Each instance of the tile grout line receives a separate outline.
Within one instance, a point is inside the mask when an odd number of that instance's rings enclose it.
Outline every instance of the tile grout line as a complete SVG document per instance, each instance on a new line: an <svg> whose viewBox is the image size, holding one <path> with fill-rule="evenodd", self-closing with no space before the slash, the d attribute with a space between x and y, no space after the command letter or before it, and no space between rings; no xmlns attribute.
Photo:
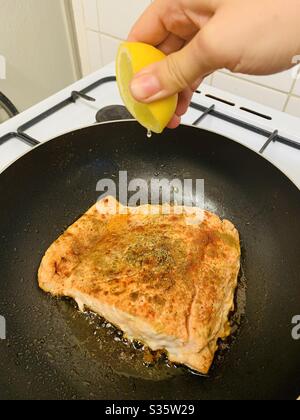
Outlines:
<svg viewBox="0 0 300 420"><path fill-rule="evenodd" d="M289 103L291 97L291 93L290 92L287 96L287 98L284 104L283 109L283 110L281 111L286 112L287 107Z"/></svg>
<svg viewBox="0 0 300 420"><path fill-rule="evenodd" d="M97 18L98 26L99 30L94 32L101 33L101 23L99 7L99 3L97 0L96 4L97 14ZM100 47L101 56L101 60L104 66L104 56L102 43L101 39L99 39Z"/></svg>
<svg viewBox="0 0 300 420"><path fill-rule="evenodd" d="M222 75L232 77L230 78L236 79L240 81L243 81L252 85L258 86L263 88L268 89L274 92L283 94L288 95L291 90L289 90L289 92L283 90L268 86L258 82L254 82L248 79L238 76L234 74L224 72L221 70L218 71L222 74Z"/></svg>
<svg viewBox="0 0 300 420"><path fill-rule="evenodd" d="M83 34L86 50L86 58L87 64L89 71L91 68L91 60L90 56L88 52L88 44L86 26L86 20L84 7L83 2L83 0L80 0L80 6L82 18L82 28L84 32L84 34ZM81 48L80 46L79 48Z"/></svg>
<svg viewBox="0 0 300 420"><path fill-rule="evenodd" d="M109 34L105 32L100 31L99 34L101 35L105 35L103 36L109 37L113 39L121 42L125 40L122 38L120 38L116 36Z"/></svg>
<svg viewBox="0 0 300 420"><path fill-rule="evenodd" d="M293 92L296 85L298 79L296 77L292 84L290 91L288 95L288 97L285 104L283 108L283 112L286 112L287 107L290 100L293 95ZM298 77L300 73L300 69L299 67L297 74Z"/></svg>
<svg viewBox="0 0 300 420"><path fill-rule="evenodd" d="M96 30L87 26L86 25L86 30L92 32L97 33L99 35L103 35L110 38L121 42L125 40L124 39L110 34L99 30Z"/></svg>

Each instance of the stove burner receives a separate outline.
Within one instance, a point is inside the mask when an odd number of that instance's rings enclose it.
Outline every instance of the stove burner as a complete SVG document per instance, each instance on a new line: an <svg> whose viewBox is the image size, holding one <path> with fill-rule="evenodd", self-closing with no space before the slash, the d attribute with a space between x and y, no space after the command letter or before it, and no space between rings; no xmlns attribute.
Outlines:
<svg viewBox="0 0 300 420"><path fill-rule="evenodd" d="M52 107L43 112L21 126L15 132L9 132L0 138L0 145L15 138L23 142L32 147L37 146L40 142L25 132L42 121L53 115L57 112L74 103L80 98L90 102L96 99L89 95L94 89L108 83L116 83L116 76L110 76L98 80L80 91L72 91L68 97ZM216 110L215 106L208 107L194 102L189 107L200 112L199 116L193 125L198 125L208 115L242 128L266 138L267 140L261 150L262 155L272 142L279 142L295 149L300 150L300 143L294 140L279 135L277 129L274 133L270 131ZM96 122L102 122L129 119L133 118L124 106L115 105L106 107L99 111L96 116Z"/></svg>
<svg viewBox="0 0 300 420"><path fill-rule="evenodd" d="M115 121L120 120L133 119L132 115L130 114L126 108L126 107L119 105L111 105L113 106L108 106L103 108L97 112L96 117L96 122L102 123L100 122Z"/></svg>

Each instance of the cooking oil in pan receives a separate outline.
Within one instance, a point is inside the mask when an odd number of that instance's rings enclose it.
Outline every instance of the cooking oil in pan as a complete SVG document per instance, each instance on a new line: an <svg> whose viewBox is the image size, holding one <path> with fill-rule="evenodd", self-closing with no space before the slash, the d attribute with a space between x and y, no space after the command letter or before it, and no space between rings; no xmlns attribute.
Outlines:
<svg viewBox="0 0 300 420"><path fill-rule="evenodd" d="M111 324L92 312L79 313L76 304L70 299L58 300L58 307L68 324L68 333L66 339L79 344L68 361L73 366L80 371L80 377L89 382L98 383L99 371L106 379L110 378L114 380L116 375L120 377L139 378L148 381L158 382L163 381L186 374L185 370L167 363L165 355L159 352L152 352L140 343L136 342L132 342L123 337L123 333L117 329Z"/></svg>
<svg viewBox="0 0 300 420"><path fill-rule="evenodd" d="M244 268L243 261L241 267L239 275L238 286L236 290L234 306L234 310L231 314L230 318L231 330L231 335L225 340L219 340L219 348L216 354L212 369L217 369L223 362L225 357L232 345L236 340L243 322L246 315L247 295L247 280Z"/></svg>
<svg viewBox="0 0 300 420"><path fill-rule="evenodd" d="M78 378L84 378L85 381L98 384L99 371L107 379L115 380L115 376L141 379L156 382L165 381L175 377L187 375L187 373L199 376L206 376L182 366L177 366L169 362L165 354L152 351L140 343L132 342L123 337L123 333L97 315L91 312L81 313L77 311L76 304L70 299L56 301L60 312L58 325L67 325L68 334L65 335L65 341L69 341L69 344L64 343L64 348L71 349L68 362L72 367L76 366L79 372ZM239 278L239 282L236 294L235 310L231 317L232 334L227 340L219 342L219 347L212 370L217 370L224 360L232 344L236 340L245 315L247 282L244 271L242 266ZM65 318L66 324L61 323L61 318ZM57 352L58 358L61 353Z"/></svg>

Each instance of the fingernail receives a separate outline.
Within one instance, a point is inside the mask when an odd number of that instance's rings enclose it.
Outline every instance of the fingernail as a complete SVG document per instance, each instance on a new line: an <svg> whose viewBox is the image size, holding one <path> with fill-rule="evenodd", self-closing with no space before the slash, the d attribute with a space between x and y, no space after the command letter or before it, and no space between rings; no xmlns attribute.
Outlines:
<svg viewBox="0 0 300 420"><path fill-rule="evenodd" d="M160 92L161 88L161 86L159 80L153 75L149 74L145 74L143 75L138 75L132 80L131 85L131 92L134 97L138 100L144 100L150 98Z"/></svg>

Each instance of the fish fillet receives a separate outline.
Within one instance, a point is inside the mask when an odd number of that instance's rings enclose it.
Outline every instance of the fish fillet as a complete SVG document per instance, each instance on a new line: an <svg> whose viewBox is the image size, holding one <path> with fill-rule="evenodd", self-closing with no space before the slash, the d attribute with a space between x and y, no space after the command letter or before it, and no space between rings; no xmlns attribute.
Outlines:
<svg viewBox="0 0 300 420"><path fill-rule="evenodd" d="M234 308L234 298L240 266L240 244L238 232L232 224L208 212L204 212L204 220L200 223L187 223L182 207L174 207L170 214L163 214L161 206L124 207L111 197L107 197L96 204L64 233L49 249L43 259L38 273L39 287L55 296L65 296L73 298L81 311L88 309L100 315L124 332L127 338L139 340L153 350L163 350L167 352L170 361L185 365L204 374L208 373L218 346L217 341L230 335L229 314ZM116 214L111 210L116 208L128 214Z"/></svg>

